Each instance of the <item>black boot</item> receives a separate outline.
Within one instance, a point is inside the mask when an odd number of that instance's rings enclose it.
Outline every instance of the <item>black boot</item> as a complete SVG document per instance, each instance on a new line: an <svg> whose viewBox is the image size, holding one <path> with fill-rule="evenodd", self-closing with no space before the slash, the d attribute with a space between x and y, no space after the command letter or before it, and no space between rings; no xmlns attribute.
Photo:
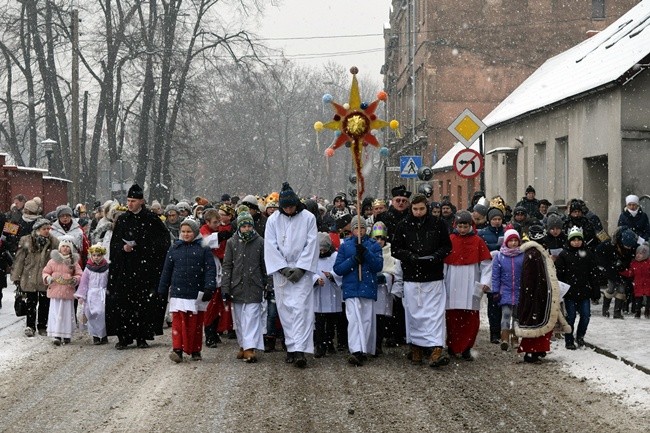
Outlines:
<svg viewBox="0 0 650 433"><path fill-rule="evenodd" d="M321 344L317 344L319 345L315 345L314 356L314 358L321 358L325 356L326 352L325 346Z"/></svg>
<svg viewBox="0 0 650 433"><path fill-rule="evenodd" d="M294 352L287 352L285 360L285 363L287 363L291 364L295 362L296 358L296 357Z"/></svg>
<svg viewBox="0 0 650 433"><path fill-rule="evenodd" d="M615 299L614 309L614 313L613 318L616 319L624 319L622 312L624 301L619 299Z"/></svg>
<svg viewBox="0 0 650 433"><path fill-rule="evenodd" d="M610 307L611 302L611 298L604 297L603 300L602 313L603 317L610 317L609 309Z"/></svg>
<svg viewBox="0 0 650 433"><path fill-rule="evenodd" d="M274 352L275 350L276 338L273 336L265 335L264 338L264 352L267 353Z"/></svg>
<svg viewBox="0 0 650 433"><path fill-rule="evenodd" d="M302 369L306 367L307 363L307 361L303 352L295 352L295 366L298 368Z"/></svg>

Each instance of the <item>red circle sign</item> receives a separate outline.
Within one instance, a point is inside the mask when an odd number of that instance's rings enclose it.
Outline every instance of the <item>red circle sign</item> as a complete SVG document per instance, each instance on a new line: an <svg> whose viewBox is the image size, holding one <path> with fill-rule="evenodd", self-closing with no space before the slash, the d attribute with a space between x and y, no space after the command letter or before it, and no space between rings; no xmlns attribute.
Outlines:
<svg viewBox="0 0 650 433"><path fill-rule="evenodd" d="M464 149L457 153L454 158L453 165L454 169L458 175L464 178L473 178L479 175L483 168L483 158L477 151L467 148L469 149Z"/></svg>

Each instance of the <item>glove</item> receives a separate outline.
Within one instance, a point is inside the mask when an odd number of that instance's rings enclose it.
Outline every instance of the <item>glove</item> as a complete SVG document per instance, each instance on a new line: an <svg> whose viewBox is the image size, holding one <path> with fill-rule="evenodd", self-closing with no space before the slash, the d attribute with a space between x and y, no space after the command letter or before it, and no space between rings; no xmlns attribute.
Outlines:
<svg viewBox="0 0 650 433"><path fill-rule="evenodd" d="M229 293L224 293L223 296L223 300L226 302L232 301L232 295Z"/></svg>
<svg viewBox="0 0 650 433"><path fill-rule="evenodd" d="M280 269L280 273L286 278L290 278L289 277L291 274L292 268L288 267L287 267Z"/></svg>
<svg viewBox="0 0 650 433"><path fill-rule="evenodd" d="M367 250L367 248L362 244L356 244L356 252L355 259L359 264L363 264L364 262L364 254Z"/></svg>
<svg viewBox="0 0 650 433"><path fill-rule="evenodd" d="M214 293L214 292L212 289L208 288L204 288L203 295L201 299L202 302L206 302L210 301Z"/></svg>
<svg viewBox="0 0 650 433"><path fill-rule="evenodd" d="M303 276L305 272L305 271L299 268L291 268L289 276L286 276L288 280L293 283L297 283Z"/></svg>
<svg viewBox="0 0 650 433"><path fill-rule="evenodd" d="M218 235L218 241L220 242L225 241L232 237L232 233L230 231L226 231L224 232L219 232Z"/></svg>
<svg viewBox="0 0 650 433"><path fill-rule="evenodd" d="M380 284L386 284L386 276L382 273L377 275L377 283Z"/></svg>
<svg viewBox="0 0 650 433"><path fill-rule="evenodd" d="M274 292L271 290L266 290L264 293L264 299L268 301L272 300L274 297Z"/></svg>
<svg viewBox="0 0 650 433"><path fill-rule="evenodd" d="M45 280L46 284L48 285L52 284L53 280L53 277L51 276L47 276Z"/></svg>

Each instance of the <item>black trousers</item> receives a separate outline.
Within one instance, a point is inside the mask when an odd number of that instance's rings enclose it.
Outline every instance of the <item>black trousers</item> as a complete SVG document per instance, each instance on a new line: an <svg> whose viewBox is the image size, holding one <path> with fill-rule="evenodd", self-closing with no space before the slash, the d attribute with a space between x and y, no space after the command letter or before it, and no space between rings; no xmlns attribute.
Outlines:
<svg viewBox="0 0 650 433"><path fill-rule="evenodd" d="M47 325L50 301L45 292L23 292L26 294L25 299L27 308L26 323L27 327L34 329L46 329Z"/></svg>
<svg viewBox="0 0 650 433"><path fill-rule="evenodd" d="M332 344L334 338L338 320L339 320L338 313L315 313L314 343L317 346L325 347Z"/></svg>

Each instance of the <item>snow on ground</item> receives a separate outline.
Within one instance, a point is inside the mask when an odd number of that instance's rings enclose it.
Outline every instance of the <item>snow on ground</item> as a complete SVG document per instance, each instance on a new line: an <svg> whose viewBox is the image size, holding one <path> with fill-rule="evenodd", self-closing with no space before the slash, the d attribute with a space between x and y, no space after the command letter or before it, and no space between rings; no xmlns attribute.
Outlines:
<svg viewBox="0 0 650 433"><path fill-rule="evenodd" d="M619 359L610 358L589 347L574 351L565 350L563 339L553 342L552 351L545 359L558 362L563 371L598 388L602 391L619 397L631 408L646 410L650 407L650 372L650 320L644 318L638 319L626 314L624 321L601 317L601 305L594 305L592 309L591 320L585 340L589 344ZM0 309L0 373L17 364L38 360L38 355L47 351L50 341L45 337L28 338L24 336L25 319L16 317L13 310L13 286L4 290L3 308ZM487 332L487 319L484 299L481 314L481 332ZM645 372L626 363L640 366Z"/></svg>

